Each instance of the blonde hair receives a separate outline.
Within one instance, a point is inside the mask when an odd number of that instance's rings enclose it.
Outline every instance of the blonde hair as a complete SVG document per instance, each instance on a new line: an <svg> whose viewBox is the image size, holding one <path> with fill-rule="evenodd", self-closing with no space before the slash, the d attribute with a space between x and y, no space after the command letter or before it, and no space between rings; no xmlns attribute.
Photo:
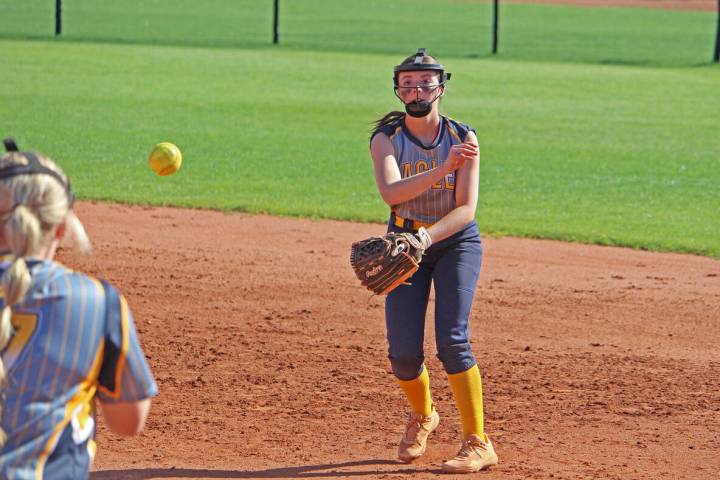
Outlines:
<svg viewBox="0 0 720 480"><path fill-rule="evenodd" d="M32 277L26 261L27 257L44 254L54 241L58 226L65 221L70 236L74 238L82 250L89 250L89 241L82 225L72 211L72 196L66 176L52 160L44 156L19 152L11 152L0 157L0 173L5 168L19 167L22 171L12 173L0 179L0 227L9 251L11 263L0 279L0 284L4 292L5 305L0 313L0 351L4 350L10 342L13 332L11 320L13 306L24 299L32 284ZM40 165L52 172L22 170L22 166L31 165L32 157L36 158ZM4 364L0 356L0 386L4 391L6 382L6 373ZM6 433L0 427L0 446L6 442ZM0 418L2 414L3 402L0 398Z"/></svg>

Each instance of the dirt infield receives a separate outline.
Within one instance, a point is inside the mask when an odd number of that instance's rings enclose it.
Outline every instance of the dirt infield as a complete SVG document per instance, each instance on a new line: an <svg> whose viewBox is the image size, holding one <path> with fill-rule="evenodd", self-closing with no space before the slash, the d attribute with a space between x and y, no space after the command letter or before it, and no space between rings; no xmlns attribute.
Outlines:
<svg viewBox="0 0 720 480"><path fill-rule="evenodd" d="M348 264L350 242L383 231L382 225L303 220L204 211L81 203L77 208L95 244L96 254L87 257L64 249L58 258L67 264L113 281L124 291L135 314L142 341L160 389L144 436L124 440L109 433L100 421L94 479L213 478L435 478L442 461L454 454L459 445L459 418L432 343L432 326L428 326L427 356L435 400L443 419L425 457L410 466L394 461L395 447L405 424L405 407L386 360L382 299L360 289ZM720 463L720 261L705 258L511 238L486 238L484 267L472 317L472 339L485 381L487 428L501 459L500 465L483 474L487 478L716 479Z"/></svg>

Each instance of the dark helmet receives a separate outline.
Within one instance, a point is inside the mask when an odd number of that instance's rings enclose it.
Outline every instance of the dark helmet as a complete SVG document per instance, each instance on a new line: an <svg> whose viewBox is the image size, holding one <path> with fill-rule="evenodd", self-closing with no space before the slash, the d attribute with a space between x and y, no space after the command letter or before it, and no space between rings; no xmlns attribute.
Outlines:
<svg viewBox="0 0 720 480"><path fill-rule="evenodd" d="M28 164L18 164L10 165L0 169L0 179L8 178L20 175L35 174L46 174L55 178L65 188L68 199L68 204L71 209L75 200L75 195L72 190L68 179L64 178L59 173L52 169L48 168L41 164L36 154L28 151L24 152L20 152L14 139L10 138L5 138L3 142L7 152L15 152L23 156L28 160Z"/></svg>
<svg viewBox="0 0 720 480"><path fill-rule="evenodd" d="M416 54L413 62L404 62L394 67L394 84L396 88L398 85L398 77L400 72L415 71L435 71L440 73L440 84L442 85L451 78L451 73L445 73L445 68L442 64L434 63L423 63L423 59L426 55L425 48L419 48Z"/></svg>

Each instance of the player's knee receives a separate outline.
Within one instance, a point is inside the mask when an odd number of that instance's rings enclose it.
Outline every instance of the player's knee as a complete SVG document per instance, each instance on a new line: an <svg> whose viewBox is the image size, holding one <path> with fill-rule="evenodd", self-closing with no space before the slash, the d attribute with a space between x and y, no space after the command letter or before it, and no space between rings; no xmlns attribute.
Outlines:
<svg viewBox="0 0 720 480"><path fill-rule="evenodd" d="M393 372L396 377L401 380L412 380L418 377L421 373L424 360L424 356L409 352L398 352L389 356Z"/></svg>
<svg viewBox="0 0 720 480"><path fill-rule="evenodd" d="M476 364L476 360L472 352L470 343L456 343L454 344L444 345L438 346L438 352L437 356L444 366L446 373L453 374L464 372Z"/></svg>

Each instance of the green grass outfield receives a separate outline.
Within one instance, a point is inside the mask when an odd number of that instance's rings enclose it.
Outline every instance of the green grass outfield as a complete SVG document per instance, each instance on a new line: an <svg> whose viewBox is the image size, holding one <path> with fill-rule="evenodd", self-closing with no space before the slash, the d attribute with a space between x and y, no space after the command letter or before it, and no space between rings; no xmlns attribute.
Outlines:
<svg viewBox="0 0 720 480"><path fill-rule="evenodd" d="M316 52L278 49L215 49L57 42L0 40L3 62L0 72L0 133L16 136L21 146L51 153L69 173L80 198L367 221L384 221L388 212L376 193L366 139L370 121L398 105L390 89L391 68L399 59L397 55ZM477 127L482 146L481 192L477 218L484 233L539 237L704 254L720 258L720 138L718 128L720 71L717 67L663 68L501 60L449 58L443 61L454 74L442 107L445 112ZM173 140L184 152L183 170L173 176L159 179L146 167L146 157L153 143Z"/></svg>

